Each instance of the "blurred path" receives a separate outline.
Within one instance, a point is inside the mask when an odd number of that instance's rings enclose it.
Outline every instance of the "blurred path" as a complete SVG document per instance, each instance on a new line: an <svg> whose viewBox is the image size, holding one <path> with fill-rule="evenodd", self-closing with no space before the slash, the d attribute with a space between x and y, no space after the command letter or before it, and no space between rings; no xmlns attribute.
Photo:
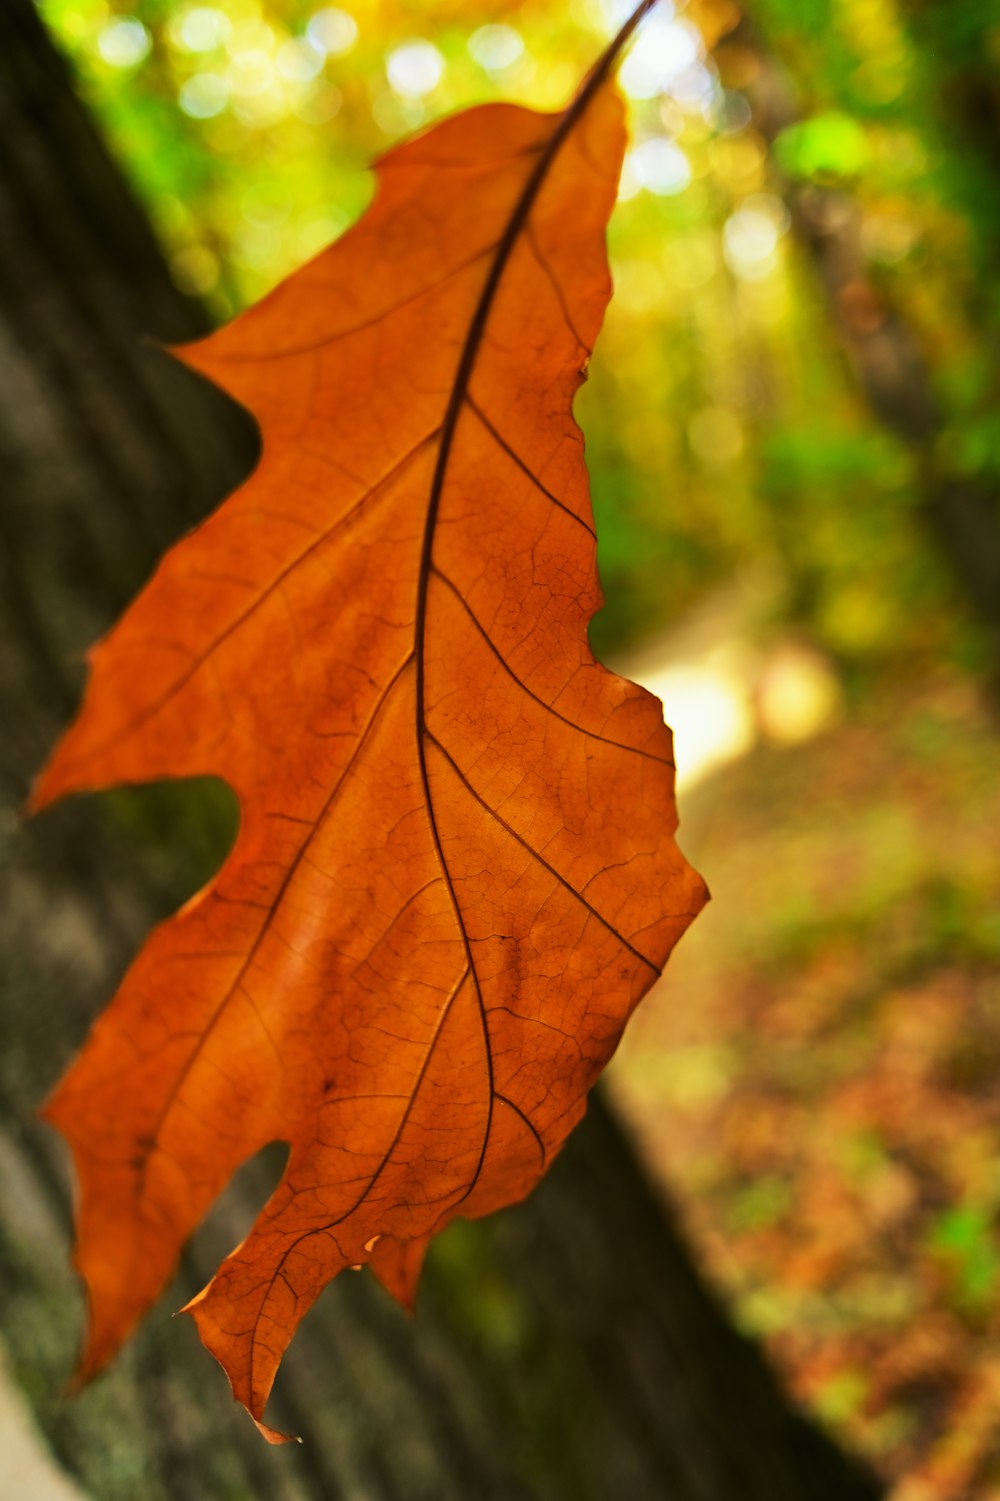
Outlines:
<svg viewBox="0 0 1000 1501"><path fill-rule="evenodd" d="M10 1374L2 1345L0 1347L0 1494L8 1501L86 1501L85 1495L56 1464L35 1424L19 1388Z"/></svg>

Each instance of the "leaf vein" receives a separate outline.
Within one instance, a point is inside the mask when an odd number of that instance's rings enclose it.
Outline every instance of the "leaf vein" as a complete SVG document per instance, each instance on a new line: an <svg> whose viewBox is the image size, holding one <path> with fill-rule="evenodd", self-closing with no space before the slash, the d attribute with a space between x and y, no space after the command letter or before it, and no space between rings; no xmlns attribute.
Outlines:
<svg viewBox="0 0 1000 1501"><path fill-rule="evenodd" d="M553 504L584 529L592 537L596 539L596 533L589 523L546 487L482 410L470 392L466 391L463 399L498 445L541 493Z"/></svg>
<svg viewBox="0 0 1000 1501"><path fill-rule="evenodd" d="M524 848L527 853L540 864L606 928L627 950L656 973L661 973L661 968L640 951L564 876L493 808L487 803L449 753L428 729L426 735L445 758L462 784L490 817Z"/></svg>
<svg viewBox="0 0 1000 1501"><path fill-rule="evenodd" d="M580 725L565 716L551 704L534 692L513 669L492 639L453 580L436 565L432 563L432 571L452 592L491 651L514 682L532 699L548 712L570 728L587 737L621 750L639 755L669 767L673 765L671 761L639 747L624 744Z"/></svg>
<svg viewBox="0 0 1000 1501"><path fill-rule="evenodd" d="M275 895L266 906L266 916L247 953L244 961L230 985L226 989L199 1036L195 1046L168 1092L149 1134L149 1145L143 1153L141 1167L136 1174L135 1195L144 1193L147 1170L165 1121L185 1081L234 994L243 986L245 978L280 908L282 902L301 864L307 857L310 844L328 815L348 777L357 762L379 716L406 668L413 660L412 650L397 669L379 698L360 736L356 747L337 780L316 820L291 861Z"/></svg>

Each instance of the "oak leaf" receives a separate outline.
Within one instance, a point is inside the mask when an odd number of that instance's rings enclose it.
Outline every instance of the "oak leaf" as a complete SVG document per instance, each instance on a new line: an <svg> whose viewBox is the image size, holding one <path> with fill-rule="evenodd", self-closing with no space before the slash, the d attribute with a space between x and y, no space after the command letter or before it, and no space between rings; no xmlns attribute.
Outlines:
<svg viewBox="0 0 1000 1501"><path fill-rule="evenodd" d="M676 849L670 736L655 698L599 666L588 647L587 624L601 602L582 440L570 410L610 293L604 241L625 143L621 105L608 80L612 49L560 115L498 104L466 111L390 152L378 166L378 195L362 222L253 309L179 356L251 409L263 433L262 459L248 483L170 553L122 620L93 651L85 704L39 782L37 807L71 791L170 777L222 776L238 793L239 839L213 882L151 936L46 1111L72 1145L80 1186L77 1262L90 1291L91 1319L83 1375L101 1368L172 1275L181 1246L239 1165L273 1139L291 1147L283 1178L248 1236L189 1306L204 1342L267 1437L263 1411L281 1355L310 1303L340 1269L366 1262L399 1299L411 1301L427 1241L455 1215L479 1216L527 1194L565 1140L631 1012L704 899L704 886Z"/></svg>

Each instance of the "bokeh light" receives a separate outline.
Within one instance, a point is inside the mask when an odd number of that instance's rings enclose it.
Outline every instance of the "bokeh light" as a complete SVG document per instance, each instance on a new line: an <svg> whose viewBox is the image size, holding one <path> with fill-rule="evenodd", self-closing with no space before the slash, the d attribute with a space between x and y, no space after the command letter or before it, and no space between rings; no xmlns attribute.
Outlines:
<svg viewBox="0 0 1000 1501"><path fill-rule="evenodd" d="M136 66L147 56L151 45L150 35L143 23L134 17L122 17L108 22L99 32L97 40L97 51L105 62L116 68L128 68Z"/></svg>
<svg viewBox="0 0 1000 1501"><path fill-rule="evenodd" d="M468 43L469 54L488 72L501 73L515 65L524 55L524 43L519 33L511 26L503 24L482 26L471 34Z"/></svg>
<svg viewBox="0 0 1000 1501"><path fill-rule="evenodd" d="M444 75L444 60L440 52L432 43L418 39L394 48L387 57L386 69L391 88L403 99L421 99L436 89Z"/></svg>
<svg viewBox="0 0 1000 1501"><path fill-rule="evenodd" d="M332 8L324 8L319 10L310 18L306 30L309 41L326 55L336 58L344 56L354 48L358 39L358 26L353 16L344 10Z"/></svg>

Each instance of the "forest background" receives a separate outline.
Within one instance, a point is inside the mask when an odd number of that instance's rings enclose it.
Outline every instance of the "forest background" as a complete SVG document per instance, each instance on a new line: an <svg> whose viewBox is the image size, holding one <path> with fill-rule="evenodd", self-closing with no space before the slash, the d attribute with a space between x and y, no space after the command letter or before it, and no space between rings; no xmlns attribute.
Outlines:
<svg viewBox="0 0 1000 1501"><path fill-rule="evenodd" d="M996 702L1000 640L1000 23L990 0L698 0L679 10L662 0L621 72L634 132L610 240L616 292L578 409L587 440L607 607L592 632L599 652L659 692L676 731L683 844L716 895L632 1026L613 1069L614 1090L742 1328L764 1338L793 1392L891 1479L893 1501L1000 1497L1000 987L1000 893ZM480 0L345 0L334 8L295 0L44 0L39 8L158 233L176 283L224 322L355 220L371 193L367 163L390 143L439 115L496 96L556 109L628 7L609 0Z"/></svg>

